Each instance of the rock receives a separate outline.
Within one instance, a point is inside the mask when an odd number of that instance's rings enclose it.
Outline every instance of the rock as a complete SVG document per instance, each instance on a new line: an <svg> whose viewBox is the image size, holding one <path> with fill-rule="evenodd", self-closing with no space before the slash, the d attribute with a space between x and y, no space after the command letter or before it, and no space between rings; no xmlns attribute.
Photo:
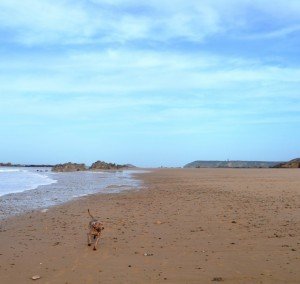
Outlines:
<svg viewBox="0 0 300 284"><path fill-rule="evenodd" d="M158 220L154 223L159 225L162 224L164 223L159 220Z"/></svg>
<svg viewBox="0 0 300 284"><path fill-rule="evenodd" d="M274 168L300 168L300 158L296 158L298 159L294 159L288 162L282 163L280 163L274 166Z"/></svg>
<svg viewBox="0 0 300 284"><path fill-rule="evenodd" d="M53 172L70 172L81 171L85 171L86 169L86 168L85 164L80 164L68 162L69 163L55 165L52 169Z"/></svg>
<svg viewBox="0 0 300 284"><path fill-rule="evenodd" d="M88 169L93 170L107 170L116 169L127 168L127 165L120 165L113 163L107 163L103 161L98 161L94 163L93 163L91 167Z"/></svg>
<svg viewBox="0 0 300 284"><path fill-rule="evenodd" d="M8 162L9 163L0 163L0 167L12 167L13 166L12 163Z"/></svg>
<svg viewBox="0 0 300 284"><path fill-rule="evenodd" d="M39 275L35 275L30 278L33 280L37 280L41 278Z"/></svg>
<svg viewBox="0 0 300 284"><path fill-rule="evenodd" d="M214 281L218 282L223 281L223 278L221 277L215 277L211 280Z"/></svg>

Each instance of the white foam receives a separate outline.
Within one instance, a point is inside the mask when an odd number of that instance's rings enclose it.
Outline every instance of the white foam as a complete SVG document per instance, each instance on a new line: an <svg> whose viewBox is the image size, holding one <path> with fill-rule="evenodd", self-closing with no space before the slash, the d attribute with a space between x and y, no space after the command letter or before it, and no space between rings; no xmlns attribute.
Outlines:
<svg viewBox="0 0 300 284"><path fill-rule="evenodd" d="M10 169L2 168L1 167L0 172L6 172L4 173L9 172L18 172L21 170L19 169Z"/></svg>
<svg viewBox="0 0 300 284"><path fill-rule="evenodd" d="M31 170L23 169L19 168L17 169L0 169L0 196L6 195L6 194L22 192L26 190L36 189L38 187L42 185L47 185L58 182L45 174L36 173L35 171Z"/></svg>

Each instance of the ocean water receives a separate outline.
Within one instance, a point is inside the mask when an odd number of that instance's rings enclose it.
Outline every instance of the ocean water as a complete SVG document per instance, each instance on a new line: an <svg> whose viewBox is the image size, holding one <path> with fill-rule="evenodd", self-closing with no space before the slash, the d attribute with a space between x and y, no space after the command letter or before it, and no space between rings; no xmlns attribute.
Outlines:
<svg viewBox="0 0 300 284"><path fill-rule="evenodd" d="M141 185L140 180L133 178L133 174L143 171L133 170L95 172L85 171L87 172L53 173L49 168L0 168L0 219L30 211L37 210L60 204L85 195L97 193L118 193L125 190L138 189Z"/></svg>
<svg viewBox="0 0 300 284"><path fill-rule="evenodd" d="M27 190L34 189L41 185L46 185L51 184L57 182L48 175L44 174L51 169L44 169L22 168L4 168L0 167L0 197L6 194L22 192L22 191ZM41 174L40 171L44 171Z"/></svg>

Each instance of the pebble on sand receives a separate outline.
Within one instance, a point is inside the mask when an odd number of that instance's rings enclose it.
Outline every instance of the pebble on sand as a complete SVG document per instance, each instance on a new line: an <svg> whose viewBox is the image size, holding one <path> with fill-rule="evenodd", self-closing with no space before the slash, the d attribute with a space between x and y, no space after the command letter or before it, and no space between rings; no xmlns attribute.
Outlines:
<svg viewBox="0 0 300 284"><path fill-rule="evenodd" d="M35 275L30 278L33 280L37 280L41 278L39 275Z"/></svg>
<svg viewBox="0 0 300 284"><path fill-rule="evenodd" d="M218 282L219 281L223 281L223 278L221 277L215 277L211 280L214 281Z"/></svg>

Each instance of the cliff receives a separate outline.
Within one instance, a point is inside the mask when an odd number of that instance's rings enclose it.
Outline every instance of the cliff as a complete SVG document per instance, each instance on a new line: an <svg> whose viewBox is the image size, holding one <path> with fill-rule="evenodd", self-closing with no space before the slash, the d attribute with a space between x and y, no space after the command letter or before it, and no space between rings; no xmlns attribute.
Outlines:
<svg viewBox="0 0 300 284"><path fill-rule="evenodd" d="M298 159L294 159L288 162L282 163L280 163L274 166L274 168L300 168L300 158L296 158Z"/></svg>

